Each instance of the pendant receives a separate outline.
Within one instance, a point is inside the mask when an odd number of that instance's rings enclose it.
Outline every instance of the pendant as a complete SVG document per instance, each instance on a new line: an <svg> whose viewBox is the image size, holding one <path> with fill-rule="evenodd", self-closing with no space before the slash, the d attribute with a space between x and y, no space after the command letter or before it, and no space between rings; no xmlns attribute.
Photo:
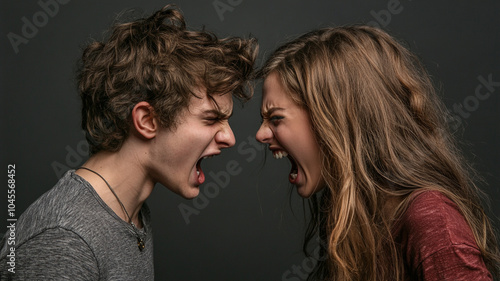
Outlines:
<svg viewBox="0 0 500 281"><path fill-rule="evenodd" d="M145 248L145 244L143 240L144 239L142 239L139 237L137 237L137 242L139 250L141 251Z"/></svg>

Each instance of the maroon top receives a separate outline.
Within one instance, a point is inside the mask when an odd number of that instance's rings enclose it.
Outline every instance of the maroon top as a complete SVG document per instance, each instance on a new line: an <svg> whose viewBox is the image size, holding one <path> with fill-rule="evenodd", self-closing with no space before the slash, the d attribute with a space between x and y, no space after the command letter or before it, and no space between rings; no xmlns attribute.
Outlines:
<svg viewBox="0 0 500 281"><path fill-rule="evenodd" d="M456 205L449 198L437 191L426 191L414 198L404 215L394 228L396 242L400 244L407 271L406 280L473 280L477 281L492 280L492 277L485 265L470 228Z"/></svg>

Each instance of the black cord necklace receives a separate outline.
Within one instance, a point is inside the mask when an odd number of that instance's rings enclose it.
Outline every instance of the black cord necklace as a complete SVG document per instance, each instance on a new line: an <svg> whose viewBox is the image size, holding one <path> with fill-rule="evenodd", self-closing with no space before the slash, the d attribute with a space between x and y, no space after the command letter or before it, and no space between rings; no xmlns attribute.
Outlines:
<svg viewBox="0 0 500 281"><path fill-rule="evenodd" d="M106 184L117 200L121 206L125 213L129 221L128 222L133 228L134 231L136 235L138 248L141 252L145 247L145 244L143 240L140 236L138 232L139 231L138 229L131 219L126 209L121 201L118 197L117 195L110 185L105 179L105 178L95 171L92 170L86 167L81 167L77 169L84 169L89 171L95 174L101 178Z"/></svg>

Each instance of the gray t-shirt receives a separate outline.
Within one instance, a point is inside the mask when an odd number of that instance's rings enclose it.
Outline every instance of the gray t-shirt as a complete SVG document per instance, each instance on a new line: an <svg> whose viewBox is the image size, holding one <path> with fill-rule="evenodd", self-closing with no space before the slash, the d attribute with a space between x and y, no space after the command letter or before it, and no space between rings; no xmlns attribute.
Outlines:
<svg viewBox="0 0 500 281"><path fill-rule="evenodd" d="M137 243L136 229L116 215L113 210L105 204L90 184L71 170L66 173L53 188L39 198L21 215L16 223L15 236L15 274L7 270L12 267L6 263L11 260L6 256L11 254L11 246L6 243L11 231L8 231L0 243L2 247L0 251L0 280L154 280L153 259L153 244L149 210L145 203L140 212L144 227L137 232L145 243L145 248L140 252Z"/></svg>

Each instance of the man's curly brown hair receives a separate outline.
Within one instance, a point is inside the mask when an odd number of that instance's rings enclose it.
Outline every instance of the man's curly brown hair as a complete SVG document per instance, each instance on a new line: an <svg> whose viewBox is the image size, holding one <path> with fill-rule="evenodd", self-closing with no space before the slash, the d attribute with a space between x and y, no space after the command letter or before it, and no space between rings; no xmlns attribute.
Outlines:
<svg viewBox="0 0 500 281"><path fill-rule="evenodd" d="M252 94L251 80L254 74L254 65L258 47L255 38L245 39L234 37L219 39L213 34L204 30L198 31L187 30L183 14L173 6L167 5L149 17L126 23L116 24L112 27L109 38L102 42L94 42L87 46L79 63L78 77L78 87L82 101L82 127L85 131L91 155L101 151L117 151L128 136L131 122L131 111L136 104L144 100L154 108L154 112L162 126L166 128L174 128L180 112L189 105L190 98L197 95L193 92L198 88L206 89L209 98L214 94L231 94L244 101L249 99Z"/></svg>

